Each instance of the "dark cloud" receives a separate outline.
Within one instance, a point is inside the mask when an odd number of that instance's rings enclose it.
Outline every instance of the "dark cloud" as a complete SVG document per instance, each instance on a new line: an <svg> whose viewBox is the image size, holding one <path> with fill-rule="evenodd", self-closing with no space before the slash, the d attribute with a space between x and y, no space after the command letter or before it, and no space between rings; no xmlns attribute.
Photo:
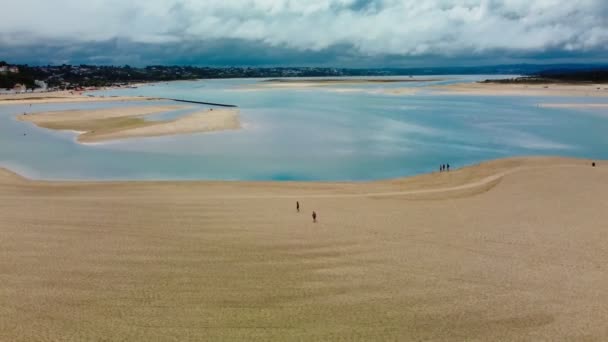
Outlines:
<svg viewBox="0 0 608 342"><path fill-rule="evenodd" d="M42 65L47 64L71 64L128 65L139 66L158 64L213 66L305 66L376 67L415 67L443 65L460 66L524 63L607 63L608 59L601 50L595 53L570 51L545 51L532 53L521 51L506 53L502 51L489 51L482 54L445 56L441 55L404 56L396 54L364 55L351 45L345 44L335 45L318 51L294 49L282 46L273 46L263 42L256 42L234 39L154 44L133 42L125 39L116 38L99 42L87 42L76 44L69 41L49 41L26 45L15 46L1 54L0 59L23 63Z"/></svg>

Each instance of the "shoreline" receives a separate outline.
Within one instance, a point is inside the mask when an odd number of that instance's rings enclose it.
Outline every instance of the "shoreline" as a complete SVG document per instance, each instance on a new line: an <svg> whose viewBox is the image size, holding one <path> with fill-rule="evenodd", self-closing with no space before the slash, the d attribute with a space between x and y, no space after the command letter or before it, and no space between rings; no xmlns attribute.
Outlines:
<svg viewBox="0 0 608 342"><path fill-rule="evenodd" d="M608 84L577 84L555 83L522 84L504 83L492 83L476 82L458 83L448 85L430 86L425 88L434 91L434 93L444 95L462 95L485 96L560 96L583 97L608 97Z"/></svg>
<svg viewBox="0 0 608 342"><path fill-rule="evenodd" d="M535 167L550 164L589 165L593 162L599 163L604 162L608 164L607 160L560 156L529 155L531 156L516 156L485 160L461 166L450 171L434 171L411 175L383 179L361 180L331 180L327 181L319 180L291 180L287 181L277 180L231 180L185 179L181 180L169 179L81 179L51 179L31 177L17 171L18 167L14 167L0 165L0 171L28 182L79 184L116 184L163 183L167 184L172 183L220 184L224 183L237 185L244 184L274 185L278 186L285 185L341 185L359 187L382 185L402 185L411 181L429 180L437 176L447 177L472 171L478 168L490 167L499 170L501 175L510 169L517 169L523 167ZM92 141L91 144L108 142L107 141ZM492 174L484 174L484 176L496 176Z"/></svg>

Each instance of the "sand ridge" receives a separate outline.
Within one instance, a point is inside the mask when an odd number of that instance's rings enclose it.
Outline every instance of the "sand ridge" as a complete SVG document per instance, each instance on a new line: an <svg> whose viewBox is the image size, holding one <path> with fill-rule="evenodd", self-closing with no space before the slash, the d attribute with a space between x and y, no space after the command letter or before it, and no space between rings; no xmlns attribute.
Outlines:
<svg viewBox="0 0 608 342"><path fill-rule="evenodd" d="M267 182L58 182L25 180L10 172L0 171L0 340L24 341L44 339L53 340L334 340L604 340L608 335L604 322L608 308L608 271L608 237L601 223L607 221L608 169L601 160L594 169L588 160L557 158L514 158L492 161L452 171L384 181L331 183ZM319 214L319 222L313 225L310 214L313 209ZM295 196L300 196L301 214L295 211Z"/></svg>

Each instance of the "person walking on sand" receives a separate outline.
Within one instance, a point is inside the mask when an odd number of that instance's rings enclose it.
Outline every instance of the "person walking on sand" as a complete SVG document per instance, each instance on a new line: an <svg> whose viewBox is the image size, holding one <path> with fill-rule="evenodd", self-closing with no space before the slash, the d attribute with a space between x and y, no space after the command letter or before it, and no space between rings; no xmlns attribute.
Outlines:
<svg viewBox="0 0 608 342"><path fill-rule="evenodd" d="M313 223L316 223L317 221L317 215L315 211L312 212Z"/></svg>
<svg viewBox="0 0 608 342"><path fill-rule="evenodd" d="M446 168L449 173L450 170L450 165L448 164L446 164Z"/></svg>
<svg viewBox="0 0 608 342"><path fill-rule="evenodd" d="M298 214L300 211L300 205L298 200L296 203L296 207Z"/></svg>

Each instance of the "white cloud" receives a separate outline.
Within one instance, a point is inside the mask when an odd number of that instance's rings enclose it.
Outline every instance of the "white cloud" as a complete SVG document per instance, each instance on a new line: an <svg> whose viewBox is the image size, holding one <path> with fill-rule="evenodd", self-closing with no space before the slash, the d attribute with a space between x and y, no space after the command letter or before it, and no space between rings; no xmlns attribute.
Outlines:
<svg viewBox="0 0 608 342"><path fill-rule="evenodd" d="M303 50L319 50L339 44L353 45L363 55L391 54L404 55L438 54L443 55L473 54L497 50L535 51L558 50L567 51L584 50L603 50L608 42L608 2L604 0L583 0L573 1L551 0L338 0L134 0L127 1L110 0L21 0L3 4L0 14L0 42L7 44L29 43L37 39L63 39L81 42L100 41L118 37L145 43L154 43L220 39L242 39Z"/></svg>

